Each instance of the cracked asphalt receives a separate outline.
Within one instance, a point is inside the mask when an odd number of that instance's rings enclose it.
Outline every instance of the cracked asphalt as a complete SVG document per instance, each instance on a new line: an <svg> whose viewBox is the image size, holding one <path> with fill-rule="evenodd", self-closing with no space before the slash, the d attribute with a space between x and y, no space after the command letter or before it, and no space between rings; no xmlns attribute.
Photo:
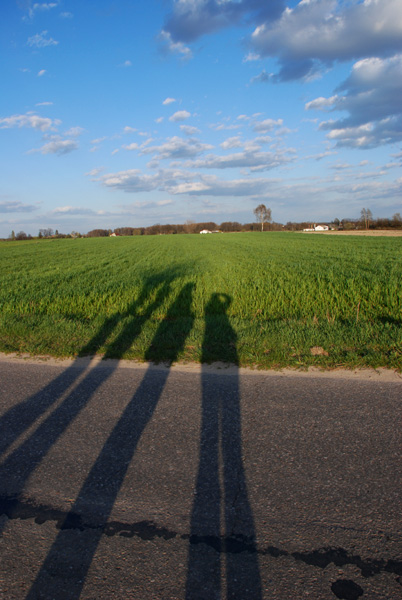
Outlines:
<svg viewBox="0 0 402 600"><path fill-rule="evenodd" d="M128 365L123 362L82 359L67 362L19 360L3 357L0 361L0 599L83 600L229 599L314 600L354 599L391 600L402 598L402 464L401 455L402 379L398 377L364 376L249 372L236 368Z"/></svg>

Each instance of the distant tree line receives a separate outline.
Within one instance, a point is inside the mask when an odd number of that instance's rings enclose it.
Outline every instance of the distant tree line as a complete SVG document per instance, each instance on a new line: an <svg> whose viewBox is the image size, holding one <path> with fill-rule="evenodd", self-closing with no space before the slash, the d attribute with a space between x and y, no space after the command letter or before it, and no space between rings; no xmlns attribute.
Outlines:
<svg viewBox="0 0 402 600"><path fill-rule="evenodd" d="M94 229L85 234L74 231L68 234L64 234L50 228L39 229L38 239L93 237L107 237L113 234L117 236L132 236L200 233L203 229L215 232L257 232L262 230L267 231L300 231L311 228L314 224L310 221L298 222L288 221L285 225L271 221L271 209L266 209L264 205L260 205L254 212L260 221L243 224L236 221L226 221L219 224L212 222L202 222L198 223L191 221L181 224L157 224L146 227L120 227L113 229ZM402 217L400 213L395 213L392 218L373 218L372 214L370 209L362 209L360 219L346 218L340 220L336 218L329 222L316 222L322 225L328 225L330 229L341 230L378 229L384 230L389 229L402 229ZM15 233L13 230L7 239L11 241L33 240L32 236L22 231Z"/></svg>
<svg viewBox="0 0 402 600"><path fill-rule="evenodd" d="M234 221L228 221L220 224L213 222L202 222L198 223L192 222L188 222L184 224L157 224L147 227L125 227L115 228L113 231L109 229L95 229L88 232L85 237L105 237L109 236L113 233L119 236L163 235L172 234L178 234L199 233L203 230L208 230L214 232L232 232L261 231L261 223L250 223L244 224ZM282 224L276 223L270 223L265 225L264 229L267 231L279 231L283 230Z"/></svg>

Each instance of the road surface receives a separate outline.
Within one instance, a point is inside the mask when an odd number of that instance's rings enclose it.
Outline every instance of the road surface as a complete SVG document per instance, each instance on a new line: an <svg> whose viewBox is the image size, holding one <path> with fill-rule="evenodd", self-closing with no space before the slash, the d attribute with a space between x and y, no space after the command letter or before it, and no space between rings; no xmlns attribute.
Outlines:
<svg viewBox="0 0 402 600"><path fill-rule="evenodd" d="M402 380L399 375L304 374L249 372L233 368L130 365L123 362L82 359L68 362L19 360L2 356L0 360L0 599L114 600L207 599L332 600L336 598L382 600L402 598L401 496L402 466L401 454Z"/></svg>

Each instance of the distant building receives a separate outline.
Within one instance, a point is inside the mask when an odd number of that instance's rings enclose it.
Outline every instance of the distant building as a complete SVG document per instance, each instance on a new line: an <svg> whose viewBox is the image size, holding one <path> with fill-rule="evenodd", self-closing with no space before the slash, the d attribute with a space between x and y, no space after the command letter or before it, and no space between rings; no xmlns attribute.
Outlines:
<svg viewBox="0 0 402 600"><path fill-rule="evenodd" d="M329 226L327 225L319 225L313 224L315 225L310 228L303 229L304 232L323 231L327 231L329 230Z"/></svg>
<svg viewBox="0 0 402 600"><path fill-rule="evenodd" d="M201 229L200 234L209 234L213 233L209 230L205 229L203 230L202 231Z"/></svg>

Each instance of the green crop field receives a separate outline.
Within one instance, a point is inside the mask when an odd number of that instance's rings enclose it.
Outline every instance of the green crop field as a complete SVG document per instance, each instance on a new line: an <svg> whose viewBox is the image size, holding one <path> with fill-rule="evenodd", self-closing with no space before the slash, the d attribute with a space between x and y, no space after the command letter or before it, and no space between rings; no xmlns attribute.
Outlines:
<svg viewBox="0 0 402 600"><path fill-rule="evenodd" d="M265 368L315 365L325 367L383 366L402 370L402 238L308 235L287 233L246 233L242 234L148 236L138 237L44 240L0 243L0 351L69 356L100 354L106 357L161 361L226 361Z"/></svg>

